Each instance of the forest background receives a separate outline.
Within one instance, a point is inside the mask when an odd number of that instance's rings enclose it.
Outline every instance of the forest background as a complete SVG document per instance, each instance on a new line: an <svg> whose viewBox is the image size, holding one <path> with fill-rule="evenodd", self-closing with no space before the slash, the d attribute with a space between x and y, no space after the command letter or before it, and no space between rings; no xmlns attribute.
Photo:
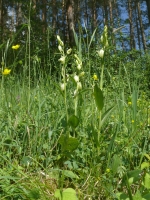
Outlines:
<svg viewBox="0 0 150 200"><path fill-rule="evenodd" d="M92 34L96 28L97 35L96 33L94 40L97 41L99 36L98 34L102 33L104 25L108 25L109 31L111 35L111 45L115 45L117 49L121 49L125 51L131 49L146 49L149 45L149 32L150 10L150 1L142 1L136 0L132 1L123 0L125 1L106 1L98 0L100 1L93 0L75 1L71 0L65 1L57 1L55 0L51 1L45 0L41 1L36 0L23 2L14 0L10 1L9 0L5 1L1 0L0 3L0 9L1 41L4 41L14 33L20 30L18 41L23 43L26 36L27 29L24 25L28 22L29 9L30 11L30 20L32 27L32 31L34 34L34 38L32 38L32 44L37 37L39 39L39 43L45 44L46 34L49 34L49 45L52 47L56 47L56 35L60 35L65 44L72 46L74 42L73 28L77 34L82 34L85 39L87 36L85 29L86 27L88 34ZM115 29L117 29L122 26L124 27L116 32ZM113 34L114 32L115 36L113 39Z"/></svg>

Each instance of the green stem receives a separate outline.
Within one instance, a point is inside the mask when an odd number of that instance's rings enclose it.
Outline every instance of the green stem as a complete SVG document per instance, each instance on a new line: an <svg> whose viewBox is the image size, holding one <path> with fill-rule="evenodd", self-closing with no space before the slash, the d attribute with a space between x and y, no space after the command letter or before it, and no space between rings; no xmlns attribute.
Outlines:
<svg viewBox="0 0 150 200"><path fill-rule="evenodd" d="M103 80L104 66L104 59L102 59L102 67L101 71L100 84L100 88L102 92L103 89ZM99 141L101 129L101 125L102 115L102 111L100 111L99 114L99 128L98 137L98 141Z"/></svg>
<svg viewBox="0 0 150 200"><path fill-rule="evenodd" d="M31 4L31 0L30 3L29 13L28 28L28 48L29 46L28 53L29 53L28 58L29 64L28 62L29 66L29 75L28 73L29 77L28 88L29 86L28 93L28 113L29 111L30 97L30 76L31 76L30 72L31 74L30 69L30 64L31 66L30 57L30 52L31 54L30 50L31 52L30 46L31 38L30 40L31 33L31 29L30 18Z"/></svg>
<svg viewBox="0 0 150 200"><path fill-rule="evenodd" d="M127 174L125 174L127 187L129 198L131 200L133 200L132 193L129 183Z"/></svg>
<svg viewBox="0 0 150 200"><path fill-rule="evenodd" d="M104 66L104 60L102 60L102 67L101 71L100 84L100 89L103 90L103 80Z"/></svg>
<svg viewBox="0 0 150 200"><path fill-rule="evenodd" d="M75 116L77 116L77 110L78 100L78 96L76 96L75 99ZM77 95L78 95L78 94L77 93Z"/></svg>
<svg viewBox="0 0 150 200"><path fill-rule="evenodd" d="M68 110L67 101L67 97L66 84L66 76L65 75L66 71L66 67L64 63L63 68L63 74L62 72L64 86L64 99L66 114L66 119L68 123Z"/></svg>

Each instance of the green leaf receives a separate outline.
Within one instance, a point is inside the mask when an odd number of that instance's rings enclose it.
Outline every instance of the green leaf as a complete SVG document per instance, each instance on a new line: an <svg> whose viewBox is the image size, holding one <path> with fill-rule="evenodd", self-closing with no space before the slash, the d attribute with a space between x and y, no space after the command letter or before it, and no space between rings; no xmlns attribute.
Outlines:
<svg viewBox="0 0 150 200"><path fill-rule="evenodd" d="M93 33L91 37L90 42L88 46L89 49L94 38L97 28L96 28Z"/></svg>
<svg viewBox="0 0 150 200"><path fill-rule="evenodd" d="M57 198L59 198L59 200L78 200L77 196L76 195L76 191L75 190L71 188L69 188L65 189L62 193L62 197L61 199L61 194L60 189L57 189L55 192L54 196Z"/></svg>
<svg viewBox="0 0 150 200"><path fill-rule="evenodd" d="M141 170L146 169L144 168L149 168L150 164L147 162L143 162L141 165Z"/></svg>
<svg viewBox="0 0 150 200"><path fill-rule="evenodd" d="M150 189L150 174L146 173L144 178L143 185L148 189Z"/></svg>
<svg viewBox="0 0 150 200"><path fill-rule="evenodd" d="M77 200L78 199L76 195L76 191L75 190L71 188L66 188L68 189L64 190L63 195L63 200Z"/></svg>
<svg viewBox="0 0 150 200"><path fill-rule="evenodd" d="M69 118L68 123L71 127L75 129L78 125L79 123L79 118L77 116L73 115Z"/></svg>
<svg viewBox="0 0 150 200"><path fill-rule="evenodd" d="M69 137L65 135L61 135L60 140L59 138L59 142L61 145L62 151L71 151L72 152L73 151L78 147L79 143L77 139L78 138L70 137Z"/></svg>
<svg viewBox="0 0 150 200"><path fill-rule="evenodd" d="M103 92L101 90L97 85L98 84L95 84L94 89L94 93L93 94L95 99L96 105L99 111L101 111L104 105L104 101Z"/></svg>
<svg viewBox="0 0 150 200"><path fill-rule="evenodd" d="M141 176L140 178L140 175L142 171L143 170L136 169L138 170L133 170L128 172L127 174L128 180L130 185L140 180Z"/></svg>
<svg viewBox="0 0 150 200"><path fill-rule="evenodd" d="M67 178L68 177L72 179L76 178L77 180L79 178L75 173L69 170L64 170L64 174Z"/></svg>
<svg viewBox="0 0 150 200"><path fill-rule="evenodd" d="M144 194L143 199L145 200L149 200L150 198L150 193L146 193L148 194Z"/></svg>
<svg viewBox="0 0 150 200"><path fill-rule="evenodd" d="M137 190L136 194L133 196L133 200L142 200L142 198L141 194L139 190Z"/></svg>
<svg viewBox="0 0 150 200"><path fill-rule="evenodd" d="M91 125L91 129L93 138L96 145L98 148L99 143L98 140L98 136L97 132L94 127L95 126Z"/></svg>
<svg viewBox="0 0 150 200"><path fill-rule="evenodd" d="M61 196L60 189L57 189L54 194L54 197L59 198L59 200L61 200Z"/></svg>
<svg viewBox="0 0 150 200"><path fill-rule="evenodd" d="M148 154L144 154L144 155L150 162L150 156Z"/></svg>
<svg viewBox="0 0 150 200"><path fill-rule="evenodd" d="M30 191L28 195L28 198L31 199L37 199L35 200L40 199L41 195L40 197L40 193L38 189L36 188L31 190Z"/></svg>
<svg viewBox="0 0 150 200"><path fill-rule="evenodd" d="M103 125L103 124L109 116L113 110L114 108L114 106L110 108L102 115L101 126Z"/></svg>
<svg viewBox="0 0 150 200"><path fill-rule="evenodd" d="M129 198L127 194L123 193L117 193L116 195L118 200L129 200Z"/></svg>
<svg viewBox="0 0 150 200"><path fill-rule="evenodd" d="M119 165L120 167L122 162L120 157L116 155L114 155L112 161L111 170L112 168L113 175L115 175L118 171Z"/></svg>
<svg viewBox="0 0 150 200"><path fill-rule="evenodd" d="M30 157L26 156L23 156L22 161L21 159L21 163L27 166L32 162L30 161L32 161Z"/></svg>

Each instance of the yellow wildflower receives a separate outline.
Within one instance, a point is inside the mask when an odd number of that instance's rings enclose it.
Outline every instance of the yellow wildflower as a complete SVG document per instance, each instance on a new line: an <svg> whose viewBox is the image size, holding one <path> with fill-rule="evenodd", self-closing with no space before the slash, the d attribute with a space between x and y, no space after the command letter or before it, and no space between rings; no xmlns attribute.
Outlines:
<svg viewBox="0 0 150 200"><path fill-rule="evenodd" d="M7 75L10 74L11 70L7 68L6 67L2 73L3 75Z"/></svg>
<svg viewBox="0 0 150 200"><path fill-rule="evenodd" d="M106 173L110 173L110 169L108 167L106 170Z"/></svg>
<svg viewBox="0 0 150 200"><path fill-rule="evenodd" d="M21 46L17 44L17 45L12 46L12 49L16 50Z"/></svg>
<svg viewBox="0 0 150 200"><path fill-rule="evenodd" d="M133 123L134 123L134 120L130 121Z"/></svg>
<svg viewBox="0 0 150 200"><path fill-rule="evenodd" d="M93 78L95 81L99 79L98 78L96 74L95 75L94 73Z"/></svg>
<svg viewBox="0 0 150 200"><path fill-rule="evenodd" d="M128 105L132 105L132 102L128 102Z"/></svg>

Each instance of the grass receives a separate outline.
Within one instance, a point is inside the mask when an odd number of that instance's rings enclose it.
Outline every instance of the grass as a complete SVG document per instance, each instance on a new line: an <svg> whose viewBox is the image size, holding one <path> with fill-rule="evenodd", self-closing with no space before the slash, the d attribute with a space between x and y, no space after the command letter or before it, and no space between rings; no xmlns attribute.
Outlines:
<svg viewBox="0 0 150 200"><path fill-rule="evenodd" d="M149 167L150 158L149 151L149 134L150 112L149 95L142 83L146 78L141 72L141 61L138 57L133 61L125 63L115 55L120 61L118 66L109 54L110 50L104 47L105 53L104 57L100 57L95 49L92 53L88 47L88 54L81 55L81 43L78 43L80 51L73 50L71 54L67 53L62 41L59 37L58 43L60 50L56 50L57 54L52 54L53 60L55 56L56 75L50 74L45 75L46 71L42 70L42 61L38 53L31 57L32 50L27 48L15 51L15 56L12 70L9 75L1 75L0 104L0 154L0 199L68 199L73 200L78 198L79 200L100 199L149 199L150 194L149 179L150 178ZM11 51L11 44L8 40L3 52L3 70L6 64L10 62L6 55ZM98 81L92 78L94 73L97 73ZM65 55L65 60L57 61ZM25 57L22 57L22 52L26 52ZM103 64L104 73L100 71ZM114 66L110 67L113 61ZM76 43L78 39L76 34ZM92 42L91 38L89 48ZM68 67L71 62L71 68ZM110 64L107 60L111 60Z"/></svg>

